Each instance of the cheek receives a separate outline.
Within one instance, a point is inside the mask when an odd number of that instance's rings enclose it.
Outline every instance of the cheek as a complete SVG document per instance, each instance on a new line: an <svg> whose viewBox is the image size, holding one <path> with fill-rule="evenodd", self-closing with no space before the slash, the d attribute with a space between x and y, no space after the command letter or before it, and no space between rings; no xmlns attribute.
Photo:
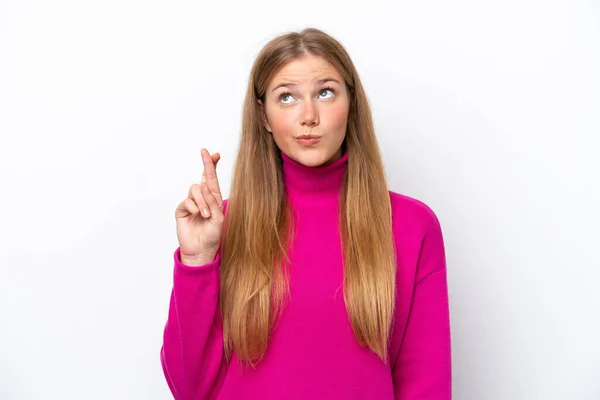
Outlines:
<svg viewBox="0 0 600 400"><path fill-rule="evenodd" d="M297 119L297 118L292 112L276 111L268 114L269 121L274 132L277 133L281 132L282 133L292 130Z"/></svg>
<svg viewBox="0 0 600 400"><path fill-rule="evenodd" d="M331 128L336 128L343 129L347 124L348 112L349 112L347 104L340 104L339 106L337 105L329 110L330 111L327 116L328 118L328 123Z"/></svg>

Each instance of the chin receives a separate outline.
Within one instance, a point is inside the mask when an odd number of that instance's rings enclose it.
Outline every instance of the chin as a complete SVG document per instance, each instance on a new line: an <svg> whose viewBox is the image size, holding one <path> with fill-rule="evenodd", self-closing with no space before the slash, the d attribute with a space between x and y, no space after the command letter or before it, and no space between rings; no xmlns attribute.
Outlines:
<svg viewBox="0 0 600 400"><path fill-rule="evenodd" d="M311 167L317 167L322 165L328 162L335 154L326 154L318 152L306 151L302 151L297 153L297 157L295 157L296 161L306 166Z"/></svg>

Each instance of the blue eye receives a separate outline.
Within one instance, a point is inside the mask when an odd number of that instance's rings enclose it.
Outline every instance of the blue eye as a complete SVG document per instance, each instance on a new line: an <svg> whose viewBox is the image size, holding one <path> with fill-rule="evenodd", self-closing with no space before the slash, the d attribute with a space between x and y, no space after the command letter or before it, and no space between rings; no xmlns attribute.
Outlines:
<svg viewBox="0 0 600 400"><path fill-rule="evenodd" d="M292 96L290 92L285 92L279 95L280 102L281 101L282 101L284 97ZM289 104L289 103L284 101L284 104Z"/></svg>
<svg viewBox="0 0 600 400"><path fill-rule="evenodd" d="M335 91L331 88L328 87L324 88L318 93L320 94L324 92L327 92L328 91L332 93L332 95L333 95ZM327 98L331 98L331 96L329 97L325 97ZM325 98L324 96L323 98Z"/></svg>

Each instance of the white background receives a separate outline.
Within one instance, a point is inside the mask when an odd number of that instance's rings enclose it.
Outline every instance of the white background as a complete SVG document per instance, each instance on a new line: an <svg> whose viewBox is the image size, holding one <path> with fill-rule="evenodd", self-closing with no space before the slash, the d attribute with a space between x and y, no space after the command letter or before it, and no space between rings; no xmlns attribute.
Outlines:
<svg viewBox="0 0 600 400"><path fill-rule="evenodd" d="M201 174L200 147L223 154L218 170L226 198L240 131L241 109L251 64L260 48L278 34L315 25L339 39L352 56L368 93L391 189L425 201L438 215L445 235L450 287L454 398L461 400L600 399L600 160L600 5L597 0L419 1L354 5L344 1L213 3L194 1L0 1L0 399L171 399L160 365L159 354L172 280L172 258L176 245L174 209Z"/></svg>

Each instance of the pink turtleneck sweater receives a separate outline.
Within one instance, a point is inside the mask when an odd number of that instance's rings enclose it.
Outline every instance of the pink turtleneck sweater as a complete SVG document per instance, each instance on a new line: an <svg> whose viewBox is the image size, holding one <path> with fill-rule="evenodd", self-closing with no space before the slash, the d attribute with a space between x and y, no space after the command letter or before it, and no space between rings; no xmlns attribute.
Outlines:
<svg viewBox="0 0 600 400"><path fill-rule="evenodd" d="M432 210L422 202L394 192L389 192L393 213L393 230L397 256L397 293L396 314L389 349L389 361L385 364L368 348L359 346L352 331L344 303L342 287L343 277L342 254L338 224L339 192L347 165L348 153L344 153L340 159L325 167L307 167L283 155L284 184L295 214L296 238L291 254L290 299L271 338L264 358L254 370L247 368L240 370L234 353L231 364L224 363L222 325L218 303L220 254L212 263L196 267L184 265L179 258L179 248L174 253L174 280L161 355L162 365L167 382L175 398L179 400L206 399L237 400L250 399L271 400L294 399L445 400L451 398L451 355L448 295L444 245L439 222Z"/></svg>

